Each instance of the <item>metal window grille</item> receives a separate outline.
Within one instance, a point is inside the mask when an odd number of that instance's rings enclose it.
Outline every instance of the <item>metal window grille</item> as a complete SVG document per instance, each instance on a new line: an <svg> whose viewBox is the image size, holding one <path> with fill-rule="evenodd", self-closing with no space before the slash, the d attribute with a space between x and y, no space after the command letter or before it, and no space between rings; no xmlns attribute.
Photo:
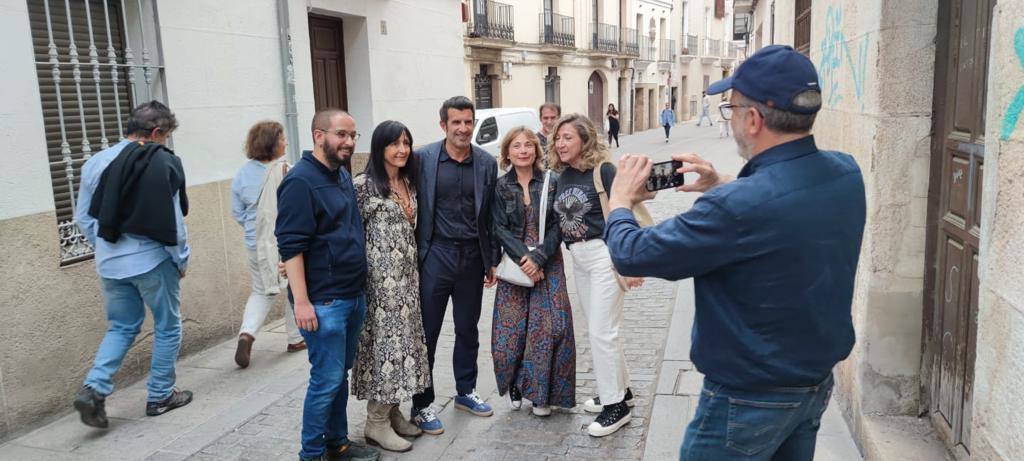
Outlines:
<svg viewBox="0 0 1024 461"><path fill-rule="evenodd" d="M152 0L27 0L46 137L46 155L49 163L56 210L61 266L91 258L93 250L74 222L81 167L94 153L107 148L124 138L124 125L131 108L142 100L163 99L163 68L160 57L155 5Z"/></svg>
<svg viewBox="0 0 1024 461"><path fill-rule="evenodd" d="M794 48L798 51L809 56L811 28L811 14L812 0L797 0L795 7L794 40Z"/></svg>

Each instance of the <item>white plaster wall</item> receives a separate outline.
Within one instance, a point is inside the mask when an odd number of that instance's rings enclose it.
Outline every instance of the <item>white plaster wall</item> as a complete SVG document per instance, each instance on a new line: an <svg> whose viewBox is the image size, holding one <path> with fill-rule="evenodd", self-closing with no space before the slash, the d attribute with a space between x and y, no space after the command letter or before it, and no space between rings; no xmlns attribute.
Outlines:
<svg viewBox="0 0 1024 461"><path fill-rule="evenodd" d="M1024 45L1015 45L1014 40L1024 36L1024 0L1008 0L997 3L994 11L989 62L985 173L982 196L983 208L979 275L980 281L977 355L975 367L974 408L972 427L972 458L981 460L1024 459L1024 414L1020 410L1020 402L1024 401L1024 286L1021 269L1024 265L1024 134L1024 123L1014 120L1023 105L1013 103L1024 89Z"/></svg>
<svg viewBox="0 0 1024 461"><path fill-rule="evenodd" d="M359 140L357 151L369 151L370 135L377 124L388 119L399 120L409 126L418 145L441 138L438 110L445 99L458 95L468 96L462 40L464 28L457 2L449 0L393 0L384 2L371 0L308 0L307 4L313 13L342 17L346 43L346 67L350 110L356 119L358 131L368 134ZM300 113L313 113L313 98L306 11L298 12L292 8L293 47L296 55L296 81ZM308 129L311 118L305 120L300 116L300 132ZM387 35L381 32L381 20L387 22ZM424 40L424 32L429 32L430 40Z"/></svg>
<svg viewBox="0 0 1024 461"><path fill-rule="evenodd" d="M536 109L543 103L545 94L544 77L547 72L547 65L516 65L512 66L511 78L497 81L499 85L502 98L501 107L530 107ZM565 75L559 88L563 94L566 92Z"/></svg>
<svg viewBox="0 0 1024 461"><path fill-rule="evenodd" d="M46 148L41 105L26 1L22 0L0 0L0 61L5 63L4 70L0 74L0 143L3 147L0 152L0 185L0 220L53 210L54 206Z"/></svg>
<svg viewBox="0 0 1024 461"><path fill-rule="evenodd" d="M159 12L168 101L181 126L174 134L175 151L182 157L191 186L230 178L245 160L242 148L248 128L258 120L269 119L284 122L284 99L275 2L271 0L231 0L213 3L200 0L183 0L161 3Z"/></svg>

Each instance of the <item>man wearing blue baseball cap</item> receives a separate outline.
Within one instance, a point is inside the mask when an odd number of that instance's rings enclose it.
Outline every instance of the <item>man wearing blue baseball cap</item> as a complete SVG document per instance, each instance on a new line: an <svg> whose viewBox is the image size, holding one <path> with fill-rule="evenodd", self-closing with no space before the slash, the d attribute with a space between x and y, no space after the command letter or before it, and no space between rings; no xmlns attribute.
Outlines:
<svg viewBox="0 0 1024 461"><path fill-rule="evenodd" d="M735 179L718 173L711 164L692 153L673 156L685 165L677 171L697 173L700 179L676 190L703 192L691 209L653 227L640 228L630 211L634 203L654 197L644 189L652 162L644 156L623 156L611 192L605 238L615 266L623 276L656 277L672 280L694 277L696 308L690 360L706 376L696 415L686 430L680 460L813 460L817 431L833 388L832 367L850 354L855 338L850 312L854 282L865 221L865 190L860 170L851 155L818 149L810 132L821 102L817 73L809 59L787 46L768 46L747 59L732 76L709 86L709 95L733 90L721 116L729 121L741 156L748 161Z"/></svg>

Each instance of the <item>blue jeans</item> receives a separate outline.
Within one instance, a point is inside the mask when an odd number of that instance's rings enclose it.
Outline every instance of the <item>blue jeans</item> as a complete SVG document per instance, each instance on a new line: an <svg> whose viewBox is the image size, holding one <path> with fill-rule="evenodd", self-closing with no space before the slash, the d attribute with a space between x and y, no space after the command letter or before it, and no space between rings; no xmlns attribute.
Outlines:
<svg viewBox="0 0 1024 461"><path fill-rule="evenodd" d="M705 379L696 415L687 428L680 454L680 461L721 461L742 460L813 461L817 434L822 416L828 405L833 385L832 374L817 386L794 388L779 388L760 391L745 391L732 389Z"/></svg>
<svg viewBox="0 0 1024 461"><path fill-rule="evenodd" d="M154 319L154 338L149 379L147 383L148 402L162 401L171 394L175 383L175 366L181 343L179 272L175 264L168 258L149 272L124 279L101 278L101 285L108 322L108 329L98 349L93 366L83 383L101 395L109 395L114 389L112 378L120 367L125 356L138 334L145 318L145 305L149 306Z"/></svg>
<svg viewBox="0 0 1024 461"><path fill-rule="evenodd" d="M360 332L366 315L366 297L361 294L357 298L331 301L326 303L313 305L319 328L314 332L299 329L306 342L309 361L311 365L310 378L303 408L300 457L304 459L315 458L324 454L327 446L336 446L348 443L346 410L348 397L348 385L347 372L353 366Z"/></svg>

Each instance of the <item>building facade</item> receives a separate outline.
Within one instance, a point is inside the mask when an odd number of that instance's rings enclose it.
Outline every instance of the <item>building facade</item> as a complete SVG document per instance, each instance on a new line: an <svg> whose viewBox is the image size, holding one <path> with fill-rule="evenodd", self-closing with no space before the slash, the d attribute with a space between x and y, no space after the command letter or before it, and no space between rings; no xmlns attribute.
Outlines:
<svg viewBox="0 0 1024 461"><path fill-rule="evenodd" d="M702 93L713 82L730 75L744 56L743 37L734 33L734 20L732 0L676 0L675 4L677 13L674 18L678 25L680 49L678 69L680 93L682 97L676 115L682 120L694 119L700 115ZM711 118L718 121L716 104L712 104Z"/></svg>
<svg viewBox="0 0 1024 461"><path fill-rule="evenodd" d="M245 160L242 148L247 130L256 120L273 119L286 125L292 159L313 146L309 127L316 108L341 107L351 111L362 134L356 151L367 152L374 125L389 118L407 123L420 145L442 137L436 113L443 99L464 92L462 26L457 0L250 0L157 2L153 0L0 0L0 56L7 66L0 77L0 139L5 140L0 173L0 262L9 272L0 283L0 313L5 319L0 330L0 440L25 431L57 412L67 411L107 326L91 250L71 221L81 165L90 155L120 140L129 108L154 98L166 102L176 113L181 127L172 136L173 149L184 160L192 208L187 218L193 255L182 287L183 355L196 352L236 334L250 285L241 229L230 217L230 179ZM124 363L118 383L133 381L148 371L151 326L147 323ZM421 30L431 30L431 40L422 40Z"/></svg>
<svg viewBox="0 0 1024 461"><path fill-rule="evenodd" d="M836 368L837 394L865 459L1024 459L1024 415L1019 406L1024 397L1024 285L1020 263L1024 258L1024 177L1024 132L1018 120L1024 105L1024 2L1017 0L983 0L972 2L909 0L856 1L852 0L735 0L735 15L750 16L748 45L754 50L772 43L790 44L808 55L818 68L824 104L814 130L819 146L854 154L866 178L868 215L852 310L858 342L851 356Z"/></svg>

